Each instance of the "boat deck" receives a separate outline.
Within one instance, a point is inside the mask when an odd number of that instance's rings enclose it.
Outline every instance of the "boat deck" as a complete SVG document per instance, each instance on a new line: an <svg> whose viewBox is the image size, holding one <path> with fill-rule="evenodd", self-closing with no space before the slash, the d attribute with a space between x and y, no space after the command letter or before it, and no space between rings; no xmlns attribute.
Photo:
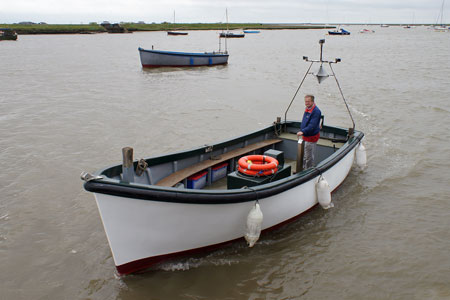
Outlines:
<svg viewBox="0 0 450 300"><path fill-rule="evenodd" d="M209 168L220 163L261 148L273 145L282 141L281 139L271 139L259 142L249 145L245 147L236 149L223 154L215 159L211 159L203 161L189 167L176 172L166 177L159 181L156 185L161 186L170 187L175 185L179 182L192 175L196 173Z"/></svg>
<svg viewBox="0 0 450 300"><path fill-rule="evenodd" d="M235 158L265 147L271 146L277 148L276 145L283 141L290 143L290 148L295 147L294 151L291 153L286 152L285 157L286 163L290 165L292 170L296 170L296 158L292 155L296 154L296 146L298 139L296 133L290 133L288 132L280 134L278 139L269 139L242 147L222 154L212 159L205 160L175 172L157 182L155 185L165 187L172 187L183 181L186 186L186 179L190 176L204 170L208 170L208 179L206 189L226 189L226 178L213 182L210 181L211 167L218 164L232 160ZM322 154L323 150L320 149L339 149L345 142L333 140L325 137L318 140L318 161L330 154L329 152ZM234 171L233 165L228 171Z"/></svg>

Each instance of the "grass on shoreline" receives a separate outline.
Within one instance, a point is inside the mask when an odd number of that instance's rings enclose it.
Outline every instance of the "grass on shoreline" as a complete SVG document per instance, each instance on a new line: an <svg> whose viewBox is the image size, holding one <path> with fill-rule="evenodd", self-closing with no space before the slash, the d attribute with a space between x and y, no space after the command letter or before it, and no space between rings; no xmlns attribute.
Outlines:
<svg viewBox="0 0 450 300"><path fill-rule="evenodd" d="M74 25L70 24L34 24L30 25L18 24L0 24L0 28L9 28L16 31L19 34L66 34L89 33L99 33L106 32L105 28L99 24L91 23L93 24L78 24ZM154 23L150 24L128 23L121 23L120 25L129 31L161 31L178 29L177 30L226 30L226 24L222 23L178 23L174 24L170 23ZM314 29L335 28L335 26L305 25L295 25L285 24L281 25L275 24L249 23L232 23L227 25L230 30L239 29Z"/></svg>
<svg viewBox="0 0 450 300"><path fill-rule="evenodd" d="M9 28L16 31L18 35L19 34L71 34L80 33L103 32L107 31L101 26L96 24L82 25L67 25L39 24L28 25L16 24L0 24L0 28Z"/></svg>

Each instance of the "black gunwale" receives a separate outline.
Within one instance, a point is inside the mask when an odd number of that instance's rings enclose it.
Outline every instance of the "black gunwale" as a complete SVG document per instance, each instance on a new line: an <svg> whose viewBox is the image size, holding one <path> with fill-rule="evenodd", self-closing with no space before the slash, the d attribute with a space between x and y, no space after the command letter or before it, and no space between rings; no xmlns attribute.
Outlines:
<svg viewBox="0 0 450 300"><path fill-rule="evenodd" d="M153 185L131 184L108 178L85 182L84 187L87 191L123 197L143 200L179 203L204 204L222 204L246 202L269 197L278 194L295 187L314 178L332 167L336 164L358 145L364 135L362 132L355 131L354 135L337 151L326 159L319 163L317 167L298 173L277 181L246 189L220 190L198 190L182 189L170 187L162 187ZM172 161L186 156L204 153L205 147L201 147L195 149L183 151L161 156L146 159L150 165ZM222 148L253 137L259 136L265 133L273 132L273 126L269 126L265 128L245 135L212 145L213 147ZM101 169L93 174L98 175L107 174L117 168L121 168L121 164ZM348 132L343 128L324 126L324 130L328 132L333 132L341 134ZM286 123L294 126L301 123L289 121Z"/></svg>

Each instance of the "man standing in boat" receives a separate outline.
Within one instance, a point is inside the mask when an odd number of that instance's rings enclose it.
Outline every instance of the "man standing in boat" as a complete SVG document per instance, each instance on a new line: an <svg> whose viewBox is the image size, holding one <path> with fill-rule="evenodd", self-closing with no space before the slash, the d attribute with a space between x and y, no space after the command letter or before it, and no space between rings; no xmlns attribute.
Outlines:
<svg viewBox="0 0 450 300"><path fill-rule="evenodd" d="M304 160L303 165L304 169L306 169L314 166L314 155L317 142L320 137L320 125L321 113L320 109L316 106L314 101L315 97L312 95L305 95L305 111L302 119L301 126L301 130L297 134L298 137L302 137L304 144Z"/></svg>

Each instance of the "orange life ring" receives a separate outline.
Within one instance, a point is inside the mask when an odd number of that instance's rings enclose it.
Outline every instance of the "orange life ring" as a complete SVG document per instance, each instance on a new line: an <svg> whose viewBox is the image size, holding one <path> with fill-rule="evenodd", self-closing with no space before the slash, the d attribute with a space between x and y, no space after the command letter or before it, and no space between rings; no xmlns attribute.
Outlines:
<svg viewBox="0 0 450 300"><path fill-rule="evenodd" d="M275 174L277 170L273 169L265 171L261 171L244 169L239 166L238 167L238 171L243 174L251 176L267 176Z"/></svg>
<svg viewBox="0 0 450 300"><path fill-rule="evenodd" d="M245 156L240 158L238 162L238 171L244 174L251 175L261 175L265 176L270 175L276 173L278 165L278 161L274 158L269 156L261 155L251 155Z"/></svg>

